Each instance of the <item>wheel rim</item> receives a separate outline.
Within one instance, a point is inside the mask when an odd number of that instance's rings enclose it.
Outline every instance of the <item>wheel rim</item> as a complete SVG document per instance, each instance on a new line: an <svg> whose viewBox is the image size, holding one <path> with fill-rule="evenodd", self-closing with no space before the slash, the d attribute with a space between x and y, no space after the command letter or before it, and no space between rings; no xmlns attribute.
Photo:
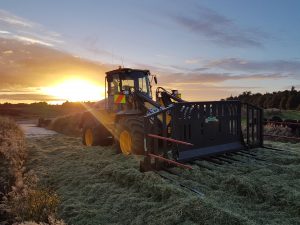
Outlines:
<svg viewBox="0 0 300 225"><path fill-rule="evenodd" d="M120 147L123 154L127 155L131 154L132 143L132 139L130 133L127 131L125 130L121 132L120 137L120 141L119 139L120 145Z"/></svg>
<svg viewBox="0 0 300 225"><path fill-rule="evenodd" d="M85 142L87 146L92 146L93 144L93 134L92 129L88 128L87 130L86 128L85 135Z"/></svg>

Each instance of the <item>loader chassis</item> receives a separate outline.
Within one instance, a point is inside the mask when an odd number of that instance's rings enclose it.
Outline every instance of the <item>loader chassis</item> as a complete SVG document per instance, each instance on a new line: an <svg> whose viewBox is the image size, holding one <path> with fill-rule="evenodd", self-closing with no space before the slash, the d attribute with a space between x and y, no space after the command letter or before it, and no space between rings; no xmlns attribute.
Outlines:
<svg viewBox="0 0 300 225"><path fill-rule="evenodd" d="M105 145L108 139L114 139L118 151L126 155L133 154L145 155L144 160L141 164L141 170L145 171L158 164L157 160L151 160L150 155L156 155L181 162L190 161L202 157L230 152L263 145L262 133L263 115L262 109L254 106L236 101L192 102L185 102L176 90L170 92L159 86L155 93L155 101L152 97L151 82L150 83L151 73L147 70L138 70L126 68L120 68L106 73L105 83L106 87L106 93L104 105L90 109L82 117L81 126L83 130L83 143L87 145ZM184 141L194 146L175 144L167 140ZM157 140L159 139L153 137L163 137L168 139Z"/></svg>

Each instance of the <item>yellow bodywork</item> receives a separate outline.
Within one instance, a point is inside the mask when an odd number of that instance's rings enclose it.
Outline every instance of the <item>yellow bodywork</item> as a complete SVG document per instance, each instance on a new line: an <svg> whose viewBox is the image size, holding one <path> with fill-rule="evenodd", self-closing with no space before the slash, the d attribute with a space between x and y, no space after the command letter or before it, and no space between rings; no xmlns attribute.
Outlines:
<svg viewBox="0 0 300 225"><path fill-rule="evenodd" d="M92 146L94 141L93 138L93 132L91 128L87 128L89 129L86 129L84 134L85 142L87 146Z"/></svg>
<svg viewBox="0 0 300 225"><path fill-rule="evenodd" d="M156 109L156 107L151 104L147 102L145 102L145 106L148 110L152 109ZM166 124L169 124L171 120L171 116L167 114L166 117ZM158 115L158 119L162 122L163 121L163 117L160 113L160 115Z"/></svg>
<svg viewBox="0 0 300 225"><path fill-rule="evenodd" d="M130 132L126 131L128 130L123 130L120 135L119 141L121 150L124 155L128 155L132 153L132 138Z"/></svg>

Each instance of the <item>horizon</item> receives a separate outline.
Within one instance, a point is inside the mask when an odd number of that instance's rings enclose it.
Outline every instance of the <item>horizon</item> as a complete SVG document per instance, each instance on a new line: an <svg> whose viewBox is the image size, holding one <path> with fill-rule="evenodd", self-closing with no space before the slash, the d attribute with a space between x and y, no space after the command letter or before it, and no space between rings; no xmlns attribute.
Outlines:
<svg viewBox="0 0 300 225"><path fill-rule="evenodd" d="M217 100L237 95L245 91L261 93L286 90L292 87L300 88L300 61L299 52L300 48L298 27L300 2L295 0L281 1L257 1L242 2L235 0L225 1L202 1L200 5L196 0L184 1L153 1L149 2L133 0L127 1L92 1L88 3L81 0L75 3L68 0L58 3L50 1L29 0L25 2L11 0L0 2L0 103L9 102L52 102L101 100L104 96L104 77L106 71L122 66L149 70L158 76L159 85L171 89L178 89L183 95L183 99L194 101L202 101Z"/></svg>

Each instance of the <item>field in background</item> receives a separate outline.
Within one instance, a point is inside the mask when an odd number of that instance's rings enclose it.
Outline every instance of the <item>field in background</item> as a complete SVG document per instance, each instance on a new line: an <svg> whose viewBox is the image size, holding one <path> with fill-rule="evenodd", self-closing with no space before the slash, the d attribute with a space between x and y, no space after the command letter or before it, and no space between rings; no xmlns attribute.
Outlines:
<svg viewBox="0 0 300 225"><path fill-rule="evenodd" d="M11 104L7 103L3 104L0 104L0 115L14 118L19 120L22 119L33 119L44 118L48 119L50 118L52 119L56 117L72 114L76 113L80 113L84 111L89 107L93 105L95 103L90 102L82 103L76 103L68 102L64 103L61 105L48 105L48 104L44 102L39 102L41 103L23 104Z"/></svg>
<svg viewBox="0 0 300 225"><path fill-rule="evenodd" d="M96 103L90 102L82 103L70 102L66 102L61 105L49 105L43 101L39 103L25 104L11 104L7 103L3 104L0 104L0 115L12 117L18 119L32 119L43 118L47 119L51 118L52 119L57 117L64 116L71 114L75 114L84 112L89 107L93 106ZM264 109L265 118L270 118L273 116L279 116L283 119L300 119L300 111L296 110L291 110L269 109ZM103 104L105 101L101 101L96 104Z"/></svg>
<svg viewBox="0 0 300 225"><path fill-rule="evenodd" d="M234 157L237 161L220 165L206 161L197 161L198 165L193 165L194 170L190 171L175 168L171 170L181 176L164 173L175 182L165 179L153 172L139 173L139 158L135 156L126 157L120 154L115 154L113 146L103 147L82 147L80 138L68 137L60 134L49 137L28 140L29 159L27 166L37 171L42 183L55 189L61 197L62 202L58 214L69 224L211 224L299 224L300 218L300 159L299 144L276 143L276 147L284 149L283 152L264 149L253 150L255 157L239 155ZM180 183L190 187L204 194L196 194L187 189L183 188Z"/></svg>
<svg viewBox="0 0 300 225"><path fill-rule="evenodd" d="M300 111L292 110L287 110L271 109L265 109L264 112L264 116L269 119L273 117L274 116L278 116L282 119L287 119L300 120Z"/></svg>

